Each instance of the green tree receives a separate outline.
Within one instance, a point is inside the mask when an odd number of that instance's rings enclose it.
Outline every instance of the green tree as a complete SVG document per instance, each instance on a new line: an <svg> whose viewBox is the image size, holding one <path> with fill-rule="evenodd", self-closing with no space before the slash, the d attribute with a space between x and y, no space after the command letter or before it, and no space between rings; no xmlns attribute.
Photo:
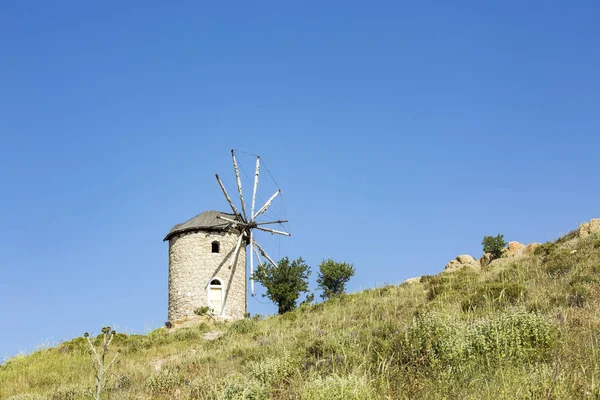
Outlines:
<svg viewBox="0 0 600 400"><path fill-rule="evenodd" d="M504 240L504 235L499 233L496 237L490 236L484 236L482 243L484 253L490 253L493 259L501 258L503 254L503 250L507 244Z"/></svg>
<svg viewBox="0 0 600 400"><path fill-rule="evenodd" d="M263 296L268 298L278 306L278 313L281 314L293 310L296 306L297 301L301 294L308 292L308 278L311 272L309 267L301 257L291 262L286 256L279 261L277 266L270 264L259 265L252 278L266 288L267 292Z"/></svg>
<svg viewBox="0 0 600 400"><path fill-rule="evenodd" d="M317 281L318 287L324 292L320 295L324 300L344 293L345 289L345 285L355 273L354 265L343 262L337 262L331 259L321 262Z"/></svg>

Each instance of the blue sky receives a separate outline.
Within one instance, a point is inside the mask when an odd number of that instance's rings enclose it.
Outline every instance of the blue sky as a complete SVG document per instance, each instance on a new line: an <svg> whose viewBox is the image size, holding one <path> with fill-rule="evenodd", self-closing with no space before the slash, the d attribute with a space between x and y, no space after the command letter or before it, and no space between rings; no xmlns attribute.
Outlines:
<svg viewBox="0 0 600 400"><path fill-rule="evenodd" d="M354 263L357 271L349 286L354 291L439 271L459 253L481 256L481 237L502 232L508 240L526 242L551 240L591 218L600 217L598 171L600 84L600 7L594 0L574 2L543 1L453 2L254 2L250 3L182 2L171 6L156 2L10 2L0 4L0 321L0 359L43 344L69 339L109 324L121 330L144 332L162 325L167 317L167 244L161 240L172 226L208 209L229 210L213 177L217 171L234 187L229 148L261 154L283 191L284 202L273 210L288 217L293 238L264 240L275 256L304 257L314 270L327 257ZM271 314L276 310L265 298L248 299L251 313ZM251 171L253 158L242 154L239 161ZM263 197L269 196L269 179L264 175Z"/></svg>

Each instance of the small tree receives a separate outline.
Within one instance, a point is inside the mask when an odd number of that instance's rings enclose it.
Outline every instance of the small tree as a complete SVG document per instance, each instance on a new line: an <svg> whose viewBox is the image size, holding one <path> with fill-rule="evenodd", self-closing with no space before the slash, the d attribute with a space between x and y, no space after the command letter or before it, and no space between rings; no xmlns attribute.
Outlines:
<svg viewBox="0 0 600 400"><path fill-rule="evenodd" d="M267 292L263 296L268 298L278 306L278 313L281 314L290 311L296 307L296 302L302 293L308 292L308 278L311 272L309 267L301 257L291 262L285 257L279 261L277 266L270 264L259 265L252 278L266 288Z"/></svg>
<svg viewBox="0 0 600 400"><path fill-rule="evenodd" d="M320 298L327 299L342 294L345 290L345 285L355 273L354 265L343 262L336 262L332 259L328 259L320 264L320 269L318 273L317 283L319 288L323 291Z"/></svg>
<svg viewBox="0 0 600 400"><path fill-rule="evenodd" d="M95 373L96 384L95 391L90 392L88 395L96 400L100 400L107 374L110 368L116 360L119 354L118 351L108 364L106 358L109 352L109 347L116 333L116 332L109 327L104 327L102 330L102 345L98 352L96 349L87 332L84 335L90 348L90 353L92 356L92 363Z"/></svg>
<svg viewBox="0 0 600 400"><path fill-rule="evenodd" d="M503 254L503 250L507 244L504 240L504 235L499 234L495 237L491 236L484 236L482 243L484 253L490 253L493 259L501 258Z"/></svg>

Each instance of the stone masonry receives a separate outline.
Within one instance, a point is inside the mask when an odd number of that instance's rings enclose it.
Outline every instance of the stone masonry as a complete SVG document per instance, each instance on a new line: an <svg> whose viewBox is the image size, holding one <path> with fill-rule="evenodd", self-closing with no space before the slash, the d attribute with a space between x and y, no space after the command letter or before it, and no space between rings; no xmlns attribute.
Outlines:
<svg viewBox="0 0 600 400"><path fill-rule="evenodd" d="M193 314L194 309L208 305L208 285L212 279L217 278L222 282L224 293L224 310L225 318L236 319L244 318L246 311L246 250L244 241L240 250L236 265L230 269L231 260L239 236L236 231L209 231L198 230L174 235L169 238L169 287L168 318L170 322ZM220 253L212 253L212 241L218 241L220 245Z"/></svg>

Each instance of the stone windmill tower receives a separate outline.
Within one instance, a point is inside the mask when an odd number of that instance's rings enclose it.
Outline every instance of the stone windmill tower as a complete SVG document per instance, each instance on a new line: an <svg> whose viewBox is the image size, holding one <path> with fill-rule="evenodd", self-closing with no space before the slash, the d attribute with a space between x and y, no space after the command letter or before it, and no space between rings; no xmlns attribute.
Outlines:
<svg viewBox="0 0 600 400"><path fill-rule="evenodd" d="M240 177L234 150L231 150L242 214L237 210L218 175L215 176L233 213L206 211L183 223L175 225L163 239L169 243L169 287L168 318L170 322L191 315L196 308L206 306L210 307L215 315L225 319L239 319L244 317L247 307L246 247L250 248L250 275L253 271L254 255L259 263L262 264L261 254L269 263L276 264L254 238L253 231L258 230L280 235L292 236L287 232L266 228L267 224L283 224L286 220L258 221L257 218L263 215L282 190L277 191L258 211L254 212L261 159L257 156L252 199L249 215L244 201ZM251 279L251 291L254 296L254 285Z"/></svg>

